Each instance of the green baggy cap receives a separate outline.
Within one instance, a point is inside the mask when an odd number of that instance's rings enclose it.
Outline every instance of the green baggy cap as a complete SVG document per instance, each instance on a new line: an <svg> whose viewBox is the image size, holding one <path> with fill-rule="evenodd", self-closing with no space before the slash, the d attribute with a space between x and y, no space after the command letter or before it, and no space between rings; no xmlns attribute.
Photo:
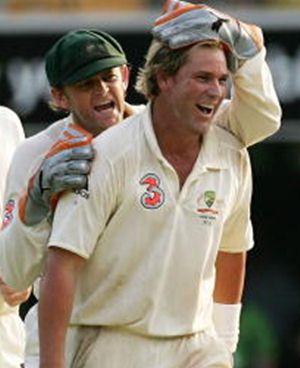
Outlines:
<svg viewBox="0 0 300 368"><path fill-rule="evenodd" d="M128 63L124 52L120 44L112 37L107 33L95 30L90 30L82 29L68 33L57 41L47 53L45 59L46 74L50 85L58 87L75 83L88 78L106 69L117 67Z"/></svg>

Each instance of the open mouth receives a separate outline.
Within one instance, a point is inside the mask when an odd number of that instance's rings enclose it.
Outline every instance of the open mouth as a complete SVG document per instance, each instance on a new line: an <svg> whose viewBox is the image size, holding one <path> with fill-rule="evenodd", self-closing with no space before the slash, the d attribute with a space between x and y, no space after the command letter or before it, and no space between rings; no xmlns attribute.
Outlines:
<svg viewBox="0 0 300 368"><path fill-rule="evenodd" d="M113 101L109 101L111 102L104 103L100 105L95 106L95 110L98 112L101 112L109 109L113 109L115 105L115 103Z"/></svg>
<svg viewBox="0 0 300 368"><path fill-rule="evenodd" d="M203 114L208 116L212 114L214 110L214 108L210 106L205 105L201 105L197 104L197 107Z"/></svg>

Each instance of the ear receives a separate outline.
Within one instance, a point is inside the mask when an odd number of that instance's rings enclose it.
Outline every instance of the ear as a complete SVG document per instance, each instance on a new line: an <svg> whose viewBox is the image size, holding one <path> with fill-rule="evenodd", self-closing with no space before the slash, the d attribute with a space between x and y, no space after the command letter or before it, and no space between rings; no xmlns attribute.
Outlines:
<svg viewBox="0 0 300 368"><path fill-rule="evenodd" d="M121 67L122 80L124 89L125 92L127 90L129 83L130 71L127 65L125 65Z"/></svg>
<svg viewBox="0 0 300 368"><path fill-rule="evenodd" d="M51 94L55 107L58 107L56 108L64 110L68 111L70 107L69 101L67 97L63 88L53 87L51 89Z"/></svg>
<svg viewBox="0 0 300 368"><path fill-rule="evenodd" d="M169 91L169 90L172 86L172 76L167 75L164 71L159 70L156 75L156 80L160 91L163 92Z"/></svg>

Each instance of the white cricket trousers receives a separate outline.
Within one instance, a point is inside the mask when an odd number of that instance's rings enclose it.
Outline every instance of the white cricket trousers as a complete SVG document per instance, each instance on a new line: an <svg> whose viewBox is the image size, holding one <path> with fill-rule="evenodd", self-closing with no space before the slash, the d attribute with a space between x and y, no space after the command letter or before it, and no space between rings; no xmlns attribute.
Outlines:
<svg viewBox="0 0 300 368"><path fill-rule="evenodd" d="M25 350L25 368L39 368L39 347L38 324L38 304L35 304L28 312L25 318L26 341Z"/></svg>
<svg viewBox="0 0 300 368"><path fill-rule="evenodd" d="M68 332L68 336L66 349L67 355L67 368L93 368L97 367L106 368L233 368L233 362L232 356L222 341L215 337L203 332L196 334L182 337L162 338L151 337L134 334L123 329L111 327L71 327Z"/></svg>
<svg viewBox="0 0 300 368"><path fill-rule="evenodd" d="M13 310L12 309L7 312L0 313L0 368L19 368L24 361L25 337L25 332L23 323L19 317L17 309Z"/></svg>

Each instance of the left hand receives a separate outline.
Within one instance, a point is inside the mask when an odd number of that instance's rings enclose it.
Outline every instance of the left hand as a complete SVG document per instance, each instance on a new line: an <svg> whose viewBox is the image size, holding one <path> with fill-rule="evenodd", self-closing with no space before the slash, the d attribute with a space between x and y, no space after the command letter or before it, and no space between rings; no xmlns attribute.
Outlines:
<svg viewBox="0 0 300 368"><path fill-rule="evenodd" d="M79 126L73 124L66 127L48 152L40 167L30 179L25 194L19 199L19 213L21 221L28 226L32 226L38 223L52 214L56 206L58 199L62 192L69 190L83 190L87 189L88 183L88 175L91 169L91 162L94 158L94 151L92 145L92 135Z"/></svg>
<svg viewBox="0 0 300 368"><path fill-rule="evenodd" d="M10 287L6 284L4 282L2 278L0 276L0 292L2 295L5 301L9 306L13 307L18 305L26 301L29 297L31 292L31 288L28 288L27 290L19 292Z"/></svg>

